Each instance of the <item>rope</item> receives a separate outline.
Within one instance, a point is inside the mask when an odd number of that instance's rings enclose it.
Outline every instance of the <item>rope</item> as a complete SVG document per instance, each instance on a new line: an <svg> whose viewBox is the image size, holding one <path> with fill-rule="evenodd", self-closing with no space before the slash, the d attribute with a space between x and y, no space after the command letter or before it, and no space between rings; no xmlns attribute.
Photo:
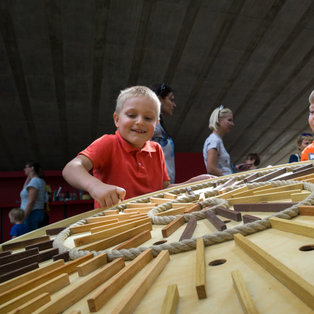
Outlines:
<svg viewBox="0 0 314 314"><path fill-rule="evenodd" d="M314 205L314 184L304 182L289 180L279 180L277 181L270 181L257 183L245 184L249 187L253 188L265 185L271 183L273 187L277 187L282 186L299 183L303 183L304 189L311 192L309 196L304 200L282 211L263 219L252 222L247 224L239 225L231 229L227 229L223 231L205 235L203 237L205 246L209 246L214 244L232 240L235 233L240 233L245 236L251 234L264 230L271 227L269 220L270 217L276 217L284 219L290 219L298 215L298 206L303 205ZM70 249L62 243L71 235L70 227L85 224L87 219L83 219L67 228L58 234L53 243L53 246L58 248L61 253L68 251L71 259L75 259L79 257L83 256L92 252L95 256L105 252L109 261L122 256L125 260L131 260L148 248L144 247L118 250L86 251L75 248ZM169 216L156 216L155 214L172 208L171 203L176 202L180 202L184 203L198 200L199 195L184 195L180 197L158 206L148 212L148 216L152 218L153 224L167 224L177 217L183 215ZM195 216L197 220L205 218L204 211L209 210L214 212L217 207L229 208L228 201L213 197L219 193L215 189L207 193L205 193L206 197L212 197L199 203L201 206L202 210L188 214L184 214L185 222ZM175 254L195 249L196 245L196 237L178 242L168 243L157 245L152 245L151 248L155 257L161 250L168 250L170 254ZM204 183L191 186L191 190L203 189L212 185L212 183ZM178 194L186 192L186 188L180 188L170 193ZM126 208L125 204L115 207L121 211ZM136 202L149 202L149 198L144 198L140 200L136 200ZM227 190L237 189L242 186L238 185ZM96 216L102 215L99 212Z"/></svg>

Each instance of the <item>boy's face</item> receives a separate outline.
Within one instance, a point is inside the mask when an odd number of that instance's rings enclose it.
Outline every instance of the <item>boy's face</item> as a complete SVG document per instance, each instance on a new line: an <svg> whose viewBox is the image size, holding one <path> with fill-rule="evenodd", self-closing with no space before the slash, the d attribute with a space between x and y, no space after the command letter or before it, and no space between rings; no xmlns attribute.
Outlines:
<svg viewBox="0 0 314 314"><path fill-rule="evenodd" d="M310 104L309 109L309 117L308 119L309 125L314 133L314 104Z"/></svg>
<svg viewBox="0 0 314 314"><path fill-rule="evenodd" d="M142 149L146 141L150 140L153 135L156 126L158 122L157 111L157 106L155 102L151 99L142 95L137 97L133 97L126 100L119 114L115 113L113 115L114 120L115 124L119 131L123 139L127 141L130 144L139 149Z"/></svg>
<svg viewBox="0 0 314 314"><path fill-rule="evenodd" d="M309 139L303 139L302 143L299 145L299 149L302 151L309 145L313 142Z"/></svg>

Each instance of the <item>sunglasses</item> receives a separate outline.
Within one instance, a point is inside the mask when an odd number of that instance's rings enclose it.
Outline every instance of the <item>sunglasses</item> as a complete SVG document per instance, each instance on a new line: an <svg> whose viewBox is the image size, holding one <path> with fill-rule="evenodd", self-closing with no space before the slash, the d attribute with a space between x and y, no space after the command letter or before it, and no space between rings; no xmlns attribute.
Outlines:
<svg viewBox="0 0 314 314"><path fill-rule="evenodd" d="M302 133L301 136L309 136L313 137L313 134L311 133Z"/></svg>
<svg viewBox="0 0 314 314"><path fill-rule="evenodd" d="M159 87L157 91L157 95L160 95L166 88L166 84L164 83L162 83L160 87Z"/></svg>

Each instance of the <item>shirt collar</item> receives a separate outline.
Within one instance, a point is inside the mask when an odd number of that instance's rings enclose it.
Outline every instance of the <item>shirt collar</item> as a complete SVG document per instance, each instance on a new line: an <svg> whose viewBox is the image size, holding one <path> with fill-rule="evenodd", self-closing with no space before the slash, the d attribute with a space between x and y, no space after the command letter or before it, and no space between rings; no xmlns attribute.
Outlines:
<svg viewBox="0 0 314 314"><path fill-rule="evenodd" d="M151 153L149 152L155 152L156 150L155 148L150 141L147 141L142 149L139 149L133 146L124 140L118 130L115 133L117 137L119 142L123 148L126 152L139 151Z"/></svg>

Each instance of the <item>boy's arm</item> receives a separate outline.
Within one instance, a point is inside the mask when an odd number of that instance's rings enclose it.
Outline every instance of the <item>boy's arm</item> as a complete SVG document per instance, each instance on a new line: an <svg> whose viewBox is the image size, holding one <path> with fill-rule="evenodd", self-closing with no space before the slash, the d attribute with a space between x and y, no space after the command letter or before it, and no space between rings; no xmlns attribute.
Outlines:
<svg viewBox="0 0 314 314"><path fill-rule="evenodd" d="M126 191L122 188L104 183L90 174L89 171L93 168L93 164L91 160L87 157L83 155L79 155L68 163L63 170L62 174L65 180L71 185L76 188L84 190L88 192L92 198L98 202L101 207L110 207L118 204L119 200L123 200L125 196Z"/></svg>

